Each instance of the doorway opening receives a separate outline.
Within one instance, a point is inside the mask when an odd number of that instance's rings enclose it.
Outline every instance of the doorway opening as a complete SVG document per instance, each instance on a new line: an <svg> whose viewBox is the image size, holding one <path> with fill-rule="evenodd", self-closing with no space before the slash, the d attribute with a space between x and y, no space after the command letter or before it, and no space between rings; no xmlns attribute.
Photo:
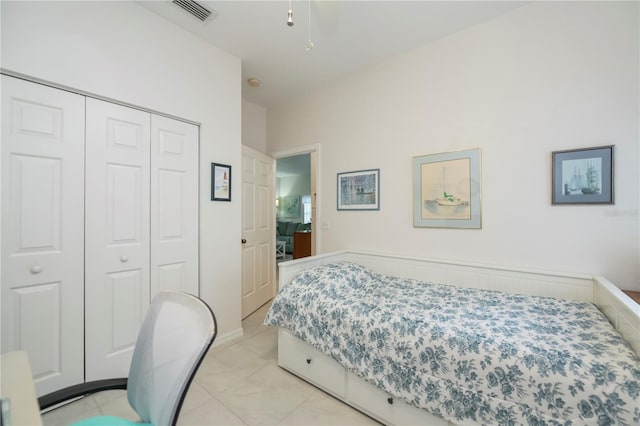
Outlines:
<svg viewBox="0 0 640 426"><path fill-rule="evenodd" d="M307 148L300 148L300 150L274 154L275 164L275 184L274 188L275 198L276 262L310 256L316 254L317 234L317 180L317 171L318 147Z"/></svg>

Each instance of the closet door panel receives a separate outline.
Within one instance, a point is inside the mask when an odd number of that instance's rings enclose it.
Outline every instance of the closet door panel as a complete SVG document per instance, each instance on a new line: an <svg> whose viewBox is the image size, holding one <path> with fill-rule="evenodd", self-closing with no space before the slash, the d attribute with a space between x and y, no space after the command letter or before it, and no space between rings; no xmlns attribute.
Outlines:
<svg viewBox="0 0 640 426"><path fill-rule="evenodd" d="M13 322L15 326L14 333L20 343L21 348L38 348L29 352L30 363L35 378L44 378L48 376L55 375L59 370L55 367L60 365L61 341L62 330L60 320L61 311L60 282L53 282L13 289L11 304L15 309L16 317ZM33 321L37 318L42 318L43 321Z"/></svg>
<svg viewBox="0 0 640 426"><path fill-rule="evenodd" d="M197 126L164 117L153 115L152 118L151 149L152 156L151 191L151 296L162 290L176 290L198 295L198 144L198 130Z"/></svg>
<svg viewBox="0 0 640 426"><path fill-rule="evenodd" d="M84 239L83 205L84 201L84 149L85 97L7 76L2 76L2 305L2 352L23 350L28 352L38 396L84 381L84 331L83 327Z"/></svg>
<svg viewBox="0 0 640 426"><path fill-rule="evenodd" d="M137 110L93 99L87 99L86 184L86 320L86 380L94 380L126 376L140 325L143 319L150 301L149 273L150 155L150 114Z"/></svg>

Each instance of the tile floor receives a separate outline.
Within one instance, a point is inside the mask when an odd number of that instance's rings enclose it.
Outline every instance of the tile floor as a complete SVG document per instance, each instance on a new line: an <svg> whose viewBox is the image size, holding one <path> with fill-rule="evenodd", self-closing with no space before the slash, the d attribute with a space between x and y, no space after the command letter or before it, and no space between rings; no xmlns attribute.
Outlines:
<svg viewBox="0 0 640 426"><path fill-rule="evenodd" d="M177 424L198 426L211 425L358 425L378 425L376 421L362 414L277 366L277 336L275 328L261 325L269 305L266 305L243 321L244 336L236 340L211 348L191 385ZM87 397L42 415L44 426L66 425L83 418L105 414L119 416L134 420L139 419L127 403L125 391L107 391Z"/></svg>

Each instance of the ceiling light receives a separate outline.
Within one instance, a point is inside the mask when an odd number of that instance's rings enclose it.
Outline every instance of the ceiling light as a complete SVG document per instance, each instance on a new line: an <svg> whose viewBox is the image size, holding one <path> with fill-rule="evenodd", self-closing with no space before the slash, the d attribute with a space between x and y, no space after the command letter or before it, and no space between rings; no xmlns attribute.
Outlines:
<svg viewBox="0 0 640 426"><path fill-rule="evenodd" d="M308 40L306 45L305 48L306 51L310 51L314 48L314 44L311 39L311 0L309 0L308 3Z"/></svg>
<svg viewBox="0 0 640 426"><path fill-rule="evenodd" d="M254 78L249 78L247 81L248 84L252 87L259 87L261 83L262 82L258 79Z"/></svg>
<svg viewBox="0 0 640 426"><path fill-rule="evenodd" d="M288 26L292 26L294 25L293 18L292 6L292 2L293 1L289 0L289 8L288 13L287 24Z"/></svg>
<svg viewBox="0 0 640 426"><path fill-rule="evenodd" d="M308 0L308 33L307 42L305 46L305 51L310 51L314 48L314 44L311 38L311 0ZM289 0L289 5L287 21L287 26L292 27L294 24L293 19L292 4L292 0Z"/></svg>

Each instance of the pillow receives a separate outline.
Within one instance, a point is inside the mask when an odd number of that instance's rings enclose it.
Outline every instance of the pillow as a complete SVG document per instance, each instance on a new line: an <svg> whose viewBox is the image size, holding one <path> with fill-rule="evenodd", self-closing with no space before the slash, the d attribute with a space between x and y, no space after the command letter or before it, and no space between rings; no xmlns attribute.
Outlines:
<svg viewBox="0 0 640 426"><path fill-rule="evenodd" d="M288 223L287 229L285 235L292 236L296 230L298 224L294 222L288 222L287 225Z"/></svg>
<svg viewBox="0 0 640 426"><path fill-rule="evenodd" d="M304 270L293 279L291 283L296 283L305 285L324 286L348 286L354 288L359 288L372 282L380 279L381 275L374 272L359 264L347 261L339 261L330 263L323 264Z"/></svg>
<svg viewBox="0 0 640 426"><path fill-rule="evenodd" d="M288 222L278 221L277 224L277 229L280 235L286 235L287 228L288 226Z"/></svg>

